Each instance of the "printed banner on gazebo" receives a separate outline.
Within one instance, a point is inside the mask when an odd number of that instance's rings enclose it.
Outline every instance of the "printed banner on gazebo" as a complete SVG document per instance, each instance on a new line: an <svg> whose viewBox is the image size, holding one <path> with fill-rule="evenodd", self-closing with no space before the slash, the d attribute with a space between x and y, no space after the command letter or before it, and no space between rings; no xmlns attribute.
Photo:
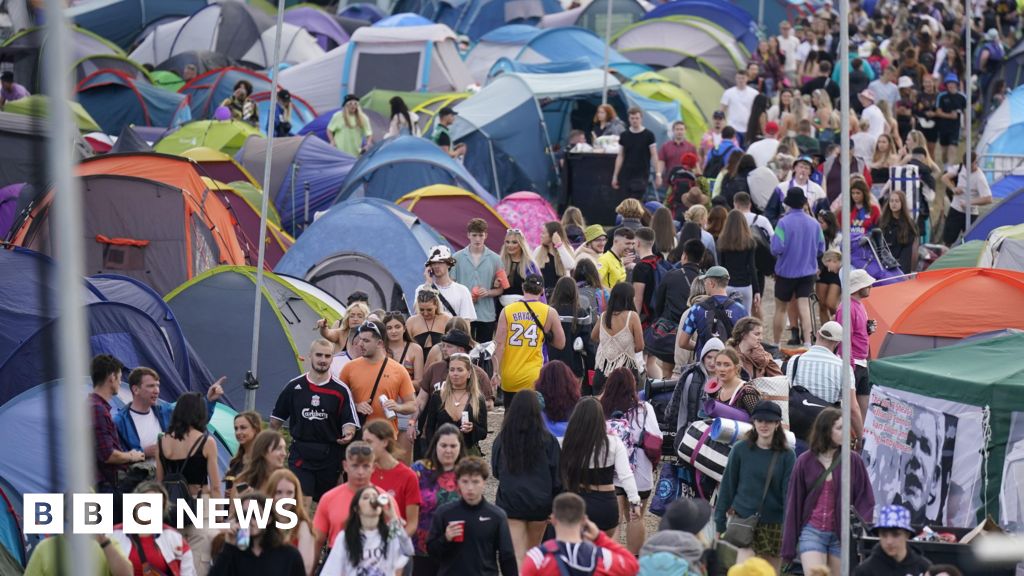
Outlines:
<svg viewBox="0 0 1024 576"><path fill-rule="evenodd" d="M983 465L982 448L985 444L984 411L977 407L923 396L876 385L872 390L865 426L865 442L863 454L875 494L876 514L883 505L900 504L910 509L914 525L928 524L936 526L973 527L976 523L975 512L981 504Z"/></svg>

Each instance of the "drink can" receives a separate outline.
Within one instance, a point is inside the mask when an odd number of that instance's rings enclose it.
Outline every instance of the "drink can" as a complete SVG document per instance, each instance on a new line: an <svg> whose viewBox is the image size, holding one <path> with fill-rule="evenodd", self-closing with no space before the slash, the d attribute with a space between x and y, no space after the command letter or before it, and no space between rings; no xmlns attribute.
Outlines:
<svg viewBox="0 0 1024 576"><path fill-rule="evenodd" d="M388 397L383 394L379 397L379 401L387 419L392 419L396 417L396 413L392 410L384 406L385 402L388 402Z"/></svg>

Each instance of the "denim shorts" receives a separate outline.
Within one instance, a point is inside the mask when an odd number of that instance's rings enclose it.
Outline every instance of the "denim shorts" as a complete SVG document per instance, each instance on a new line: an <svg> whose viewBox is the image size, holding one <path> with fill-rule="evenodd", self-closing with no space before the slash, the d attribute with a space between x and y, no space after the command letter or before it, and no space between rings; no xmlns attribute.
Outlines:
<svg viewBox="0 0 1024 576"><path fill-rule="evenodd" d="M835 532L827 532L819 530L808 524L803 527L800 534L798 544L798 553L802 554L808 552L817 552L833 556L837 558L841 556L841 546L839 538Z"/></svg>

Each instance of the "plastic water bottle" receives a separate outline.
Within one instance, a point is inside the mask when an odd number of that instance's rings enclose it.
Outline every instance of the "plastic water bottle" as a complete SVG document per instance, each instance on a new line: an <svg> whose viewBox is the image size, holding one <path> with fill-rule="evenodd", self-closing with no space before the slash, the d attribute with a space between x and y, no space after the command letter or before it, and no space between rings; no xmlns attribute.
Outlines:
<svg viewBox="0 0 1024 576"><path fill-rule="evenodd" d="M393 419L396 417L396 413L392 410L384 406L386 401L387 403L388 397L383 394L379 397L379 401L387 419Z"/></svg>

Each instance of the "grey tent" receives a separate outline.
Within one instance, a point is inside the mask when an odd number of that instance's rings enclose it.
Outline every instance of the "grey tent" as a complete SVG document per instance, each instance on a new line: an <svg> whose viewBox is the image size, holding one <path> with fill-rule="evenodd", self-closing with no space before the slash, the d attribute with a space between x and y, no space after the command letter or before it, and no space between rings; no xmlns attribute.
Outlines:
<svg viewBox="0 0 1024 576"><path fill-rule="evenodd" d="M34 93L41 93L43 57L46 41L44 28L34 28L19 32L0 45L0 62L12 64L16 80ZM89 31L79 28L73 28L71 39L72 63L76 63L86 58L97 55L110 55L123 57L124 53L116 46Z"/></svg>
<svg viewBox="0 0 1024 576"><path fill-rule="evenodd" d="M132 126L125 126L122 130L110 152L110 154L136 152L152 152L152 146L143 139Z"/></svg>
<svg viewBox="0 0 1024 576"><path fill-rule="evenodd" d="M245 406L245 389L242 384L251 361L251 332L257 273L253 267L224 266L209 271L184 284L165 297L189 343L197 350L212 373L227 375L226 395L235 407ZM322 317L332 322L341 318L335 308L268 271L263 280L259 358L257 376L261 383L256 396L256 409L262 414L270 414L283 385L304 371L302 357L306 356L314 339L320 337L315 325Z"/></svg>
<svg viewBox="0 0 1024 576"><path fill-rule="evenodd" d="M45 155L46 139L48 123L43 119L12 113L0 112L0 149L4 158L0 163L0 187L19 182L34 182L41 171L42 160ZM76 134L73 145L78 158L85 158L91 156L91 148Z"/></svg>

